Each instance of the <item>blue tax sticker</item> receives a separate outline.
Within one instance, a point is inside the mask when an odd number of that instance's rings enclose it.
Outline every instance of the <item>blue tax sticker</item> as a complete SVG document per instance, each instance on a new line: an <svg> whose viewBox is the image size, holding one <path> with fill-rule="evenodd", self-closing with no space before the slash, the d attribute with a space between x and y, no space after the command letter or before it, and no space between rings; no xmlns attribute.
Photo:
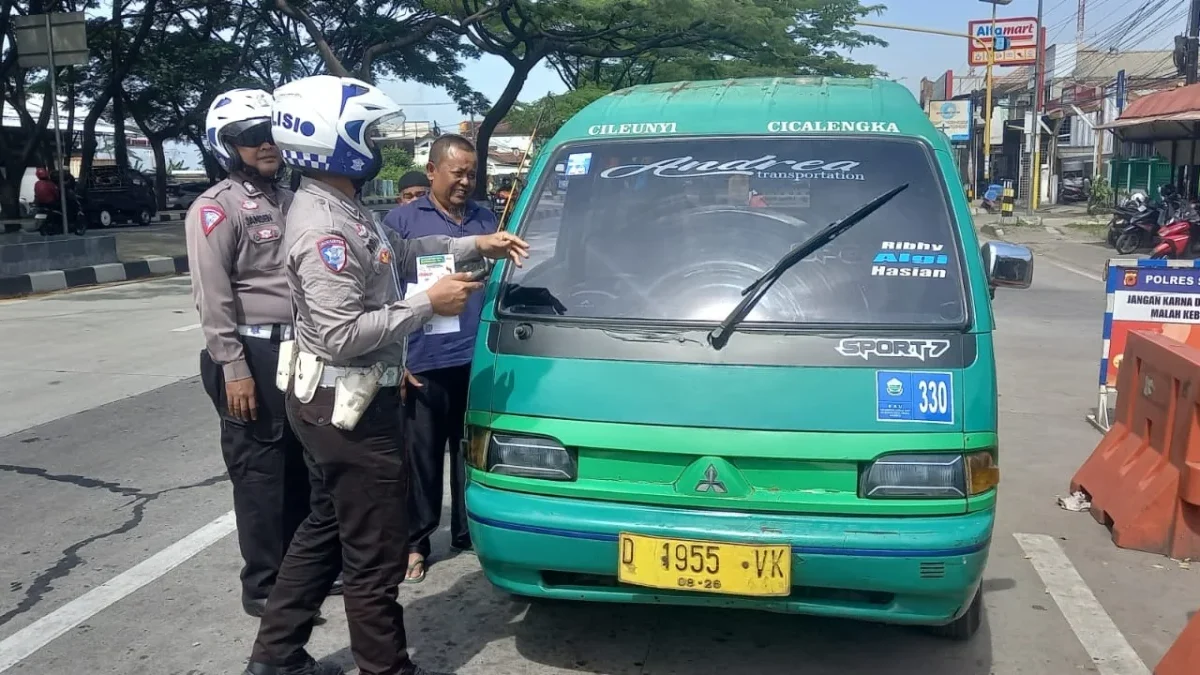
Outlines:
<svg viewBox="0 0 1200 675"><path fill-rule="evenodd" d="M943 424L954 424L954 398L952 373L935 371L876 371L876 384L877 422L917 422Z"/></svg>

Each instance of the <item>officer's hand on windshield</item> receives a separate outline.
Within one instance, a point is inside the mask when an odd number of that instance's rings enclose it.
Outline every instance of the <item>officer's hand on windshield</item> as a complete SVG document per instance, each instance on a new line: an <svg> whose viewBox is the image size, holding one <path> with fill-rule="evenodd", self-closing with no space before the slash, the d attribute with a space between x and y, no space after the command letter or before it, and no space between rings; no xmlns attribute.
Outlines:
<svg viewBox="0 0 1200 675"><path fill-rule="evenodd" d="M402 403L406 402L407 392L409 386L413 387L415 389L420 389L424 386L409 370L405 369L400 384L400 394Z"/></svg>
<svg viewBox="0 0 1200 675"><path fill-rule="evenodd" d="M482 288L483 283L470 281L472 275L468 273L457 273L442 277L431 286L426 292L432 306L434 313L443 316L455 316L463 312L466 303L472 293Z"/></svg>
<svg viewBox="0 0 1200 675"><path fill-rule="evenodd" d="M231 416L244 422L257 420L257 405L253 378L244 378L236 380L227 381L225 385L228 411Z"/></svg>
<svg viewBox="0 0 1200 675"><path fill-rule="evenodd" d="M477 248L484 257L492 259L500 259L507 258L519 267L523 264L521 259L529 257L529 245L522 239L508 232L500 231L492 234L478 236L476 242Z"/></svg>

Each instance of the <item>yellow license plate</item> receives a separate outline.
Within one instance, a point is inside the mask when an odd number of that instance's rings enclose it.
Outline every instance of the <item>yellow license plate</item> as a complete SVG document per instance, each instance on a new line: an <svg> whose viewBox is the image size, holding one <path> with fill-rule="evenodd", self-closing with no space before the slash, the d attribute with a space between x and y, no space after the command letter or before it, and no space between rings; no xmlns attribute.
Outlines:
<svg viewBox="0 0 1200 675"><path fill-rule="evenodd" d="M620 582L654 588L749 596L788 596L791 591L791 549L789 545L770 545L760 546L663 538L620 533L618 577Z"/></svg>

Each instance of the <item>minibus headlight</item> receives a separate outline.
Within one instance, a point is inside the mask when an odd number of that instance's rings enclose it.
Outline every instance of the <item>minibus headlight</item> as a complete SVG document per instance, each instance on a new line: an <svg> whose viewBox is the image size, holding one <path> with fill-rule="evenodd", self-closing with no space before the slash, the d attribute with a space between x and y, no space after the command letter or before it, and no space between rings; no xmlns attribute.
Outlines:
<svg viewBox="0 0 1200 675"><path fill-rule="evenodd" d="M577 463L574 455L555 440L543 437L516 435L492 431L488 444L487 459L487 472L498 474L559 481L574 481L577 475Z"/></svg>
<svg viewBox="0 0 1200 675"><path fill-rule="evenodd" d="M906 453L886 455L867 465L860 478L860 496L869 498L966 498L967 480L966 463L962 454L936 453Z"/></svg>

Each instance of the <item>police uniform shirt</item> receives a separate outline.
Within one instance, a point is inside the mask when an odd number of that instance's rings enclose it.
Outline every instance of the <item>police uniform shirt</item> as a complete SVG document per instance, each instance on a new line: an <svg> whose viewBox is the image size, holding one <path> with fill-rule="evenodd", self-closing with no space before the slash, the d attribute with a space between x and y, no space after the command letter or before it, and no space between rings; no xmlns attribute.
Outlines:
<svg viewBox="0 0 1200 675"><path fill-rule="evenodd" d="M433 318L432 306L423 292L404 300L397 280L415 275L417 256L450 253L458 264L482 260L474 237L430 236L407 240L387 228L378 227L369 211L356 200L323 183L305 177L288 212L285 242L287 277L296 307L296 347L336 366L371 366L380 362L394 367L403 364L404 338Z"/></svg>
<svg viewBox="0 0 1200 675"><path fill-rule="evenodd" d="M225 381L251 377L237 330L238 325L292 324L290 293L284 273L284 216L292 201L293 193L278 186L269 194L260 190L251 182L232 177L218 183L201 194L189 209L185 222L185 229L193 295L199 314L207 349L214 362L222 365Z"/></svg>

